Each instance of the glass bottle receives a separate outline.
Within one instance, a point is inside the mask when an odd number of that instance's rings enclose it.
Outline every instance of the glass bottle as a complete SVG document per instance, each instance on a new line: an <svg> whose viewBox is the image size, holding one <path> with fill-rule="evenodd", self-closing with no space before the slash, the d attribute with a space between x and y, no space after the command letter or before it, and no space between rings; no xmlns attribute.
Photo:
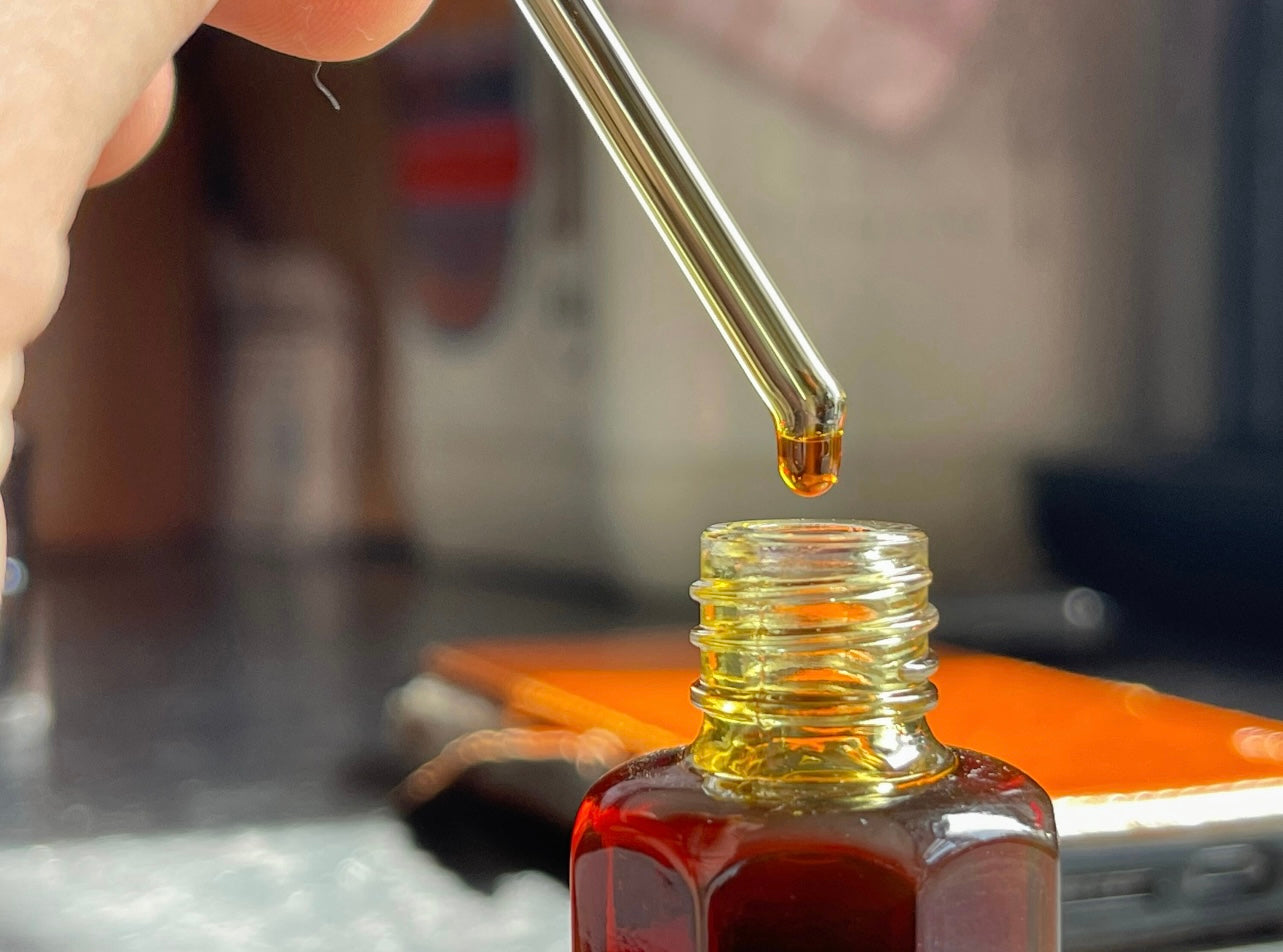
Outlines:
<svg viewBox="0 0 1283 952"><path fill-rule="evenodd" d="M938 619L928 600L927 539L917 528L893 524L760 521L715 525L702 535L700 580L691 588L702 614L691 638L701 651L701 669L691 695L705 719L690 746L651 753L615 769L593 786L580 809L574 832L571 869L573 949L577 952L1051 952L1059 948L1058 857L1051 802L1035 782L1012 766L980 753L949 748L933 737L924 717L937 699L929 678L937 666L927 640Z"/></svg>

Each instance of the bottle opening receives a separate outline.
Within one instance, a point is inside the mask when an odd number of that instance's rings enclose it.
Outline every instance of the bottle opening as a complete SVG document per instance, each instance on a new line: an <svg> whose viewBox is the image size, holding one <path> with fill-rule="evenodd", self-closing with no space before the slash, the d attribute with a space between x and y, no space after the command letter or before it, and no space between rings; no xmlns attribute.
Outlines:
<svg viewBox="0 0 1283 952"><path fill-rule="evenodd" d="M697 602L716 595L719 587L726 590L752 589L764 580L838 586L830 590L817 589L811 594L836 599L883 591L890 585L900 597L924 591L930 580L927 536L911 525L872 521L823 521L787 519L742 521L715 525L705 530L701 542L701 579L691 590ZM757 594L768 595L771 589L763 588Z"/></svg>
<svg viewBox="0 0 1283 952"><path fill-rule="evenodd" d="M799 519L747 520L715 524L704 531L703 540L705 546L721 542L748 543L781 546L789 545L846 548L854 550L888 546L919 545L925 547L927 543L926 533L912 525L878 521L813 520Z"/></svg>

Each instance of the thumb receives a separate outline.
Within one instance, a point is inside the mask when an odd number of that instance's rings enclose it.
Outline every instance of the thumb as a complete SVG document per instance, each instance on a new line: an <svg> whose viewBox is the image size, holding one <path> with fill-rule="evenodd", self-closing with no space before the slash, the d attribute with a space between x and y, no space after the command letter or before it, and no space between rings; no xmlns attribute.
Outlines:
<svg viewBox="0 0 1283 952"><path fill-rule="evenodd" d="M100 152L135 100L182 42L195 30L213 0L3 0L0 11L0 355L20 347L42 329L61 297L66 267L66 235Z"/></svg>

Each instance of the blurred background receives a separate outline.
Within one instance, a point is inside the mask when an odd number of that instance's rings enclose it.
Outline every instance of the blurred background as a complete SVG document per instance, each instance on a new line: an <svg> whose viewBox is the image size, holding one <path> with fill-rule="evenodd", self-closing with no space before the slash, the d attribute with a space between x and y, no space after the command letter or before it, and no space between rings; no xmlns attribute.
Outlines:
<svg viewBox="0 0 1283 952"><path fill-rule="evenodd" d="M1265 7L1214 2L1059 4L958 0L892 16L879 4L786 5L776 24L754 4L620 3L630 43L692 145L850 395L849 469L841 486L817 504L789 497L774 474L769 419L554 75L503 0L442 0L419 29L382 57L323 69L341 112L312 85L311 68L207 31L183 50L175 127L157 155L127 180L90 196L74 232L75 273L59 318L33 349L20 420L33 446L31 544L51 553L209 537L270 548L391 539L451 559L608 580L631 592L679 596L692 576L698 530L719 519L807 513L911 521L929 531L941 590L993 592L1022 589L1045 579L1049 542L1037 463L1067 456L1135 459L1193 449L1263 451L1276 442L1283 387L1271 372L1279 345L1260 313L1269 310L1270 172L1269 67L1226 52L1262 35L1232 24Z"/></svg>
<svg viewBox="0 0 1283 952"><path fill-rule="evenodd" d="M382 757L382 697L417 671L419 649L433 640L690 621L700 529L719 520L790 515L911 521L930 534L944 637L1283 717L1277 602L1283 567L1283 5L1265 0L936 0L907 7L878 0L619 0L611 6L642 68L850 397L843 481L819 502L792 498L775 473L771 419L507 0L437 0L423 23L384 55L319 71L340 110L314 85L313 67L204 30L180 53L178 106L168 138L140 170L88 197L72 232L72 275L59 315L28 353L18 463L7 481L18 554L30 569L4 609L23 649L6 682L19 685L1 840L13 844L344 815L378 802L401 768Z"/></svg>

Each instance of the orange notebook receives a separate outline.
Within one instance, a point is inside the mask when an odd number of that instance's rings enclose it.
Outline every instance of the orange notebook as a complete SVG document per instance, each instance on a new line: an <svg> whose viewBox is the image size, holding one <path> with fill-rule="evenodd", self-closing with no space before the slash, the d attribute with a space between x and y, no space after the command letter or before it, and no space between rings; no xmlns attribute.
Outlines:
<svg viewBox="0 0 1283 952"><path fill-rule="evenodd" d="M1176 698L1140 685L1107 681L1004 657L942 648L940 670L934 678L942 700L928 720L943 742L986 752L1017 765L1038 780L1055 800L1062 838L1110 836L1229 823L1283 829L1283 722ZM667 629L560 639L510 640L431 648L425 655L424 666L431 675L485 696L524 721L578 731L609 731L630 755L691 741L701 717L688 701L688 690L697 673L697 655L684 630Z"/></svg>
<svg viewBox="0 0 1283 952"><path fill-rule="evenodd" d="M1053 797L1061 843L1062 920L1066 950L1103 950L1283 931L1283 723L1172 697L1139 685L1106 681L987 654L941 648L940 704L928 719L942 741L996 755L1031 773ZM423 801L465 773L484 796L567 824L589 783L616 761L651 749L690 742L701 717L687 700L698 662L685 629L485 642L432 648L424 655L424 675L394 698L388 709L408 753L432 758L402 786L407 806Z"/></svg>

